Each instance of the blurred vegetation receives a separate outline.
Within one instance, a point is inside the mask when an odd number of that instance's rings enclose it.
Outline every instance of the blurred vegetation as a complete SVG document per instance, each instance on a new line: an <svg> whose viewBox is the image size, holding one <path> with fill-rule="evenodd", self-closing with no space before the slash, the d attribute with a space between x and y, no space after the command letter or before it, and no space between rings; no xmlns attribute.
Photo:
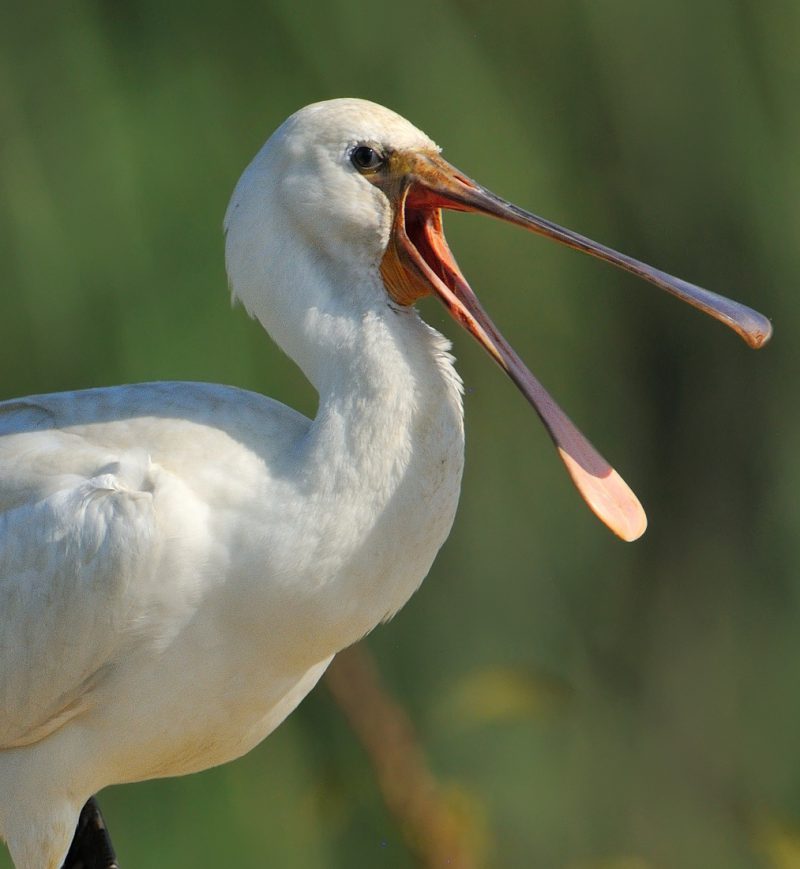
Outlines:
<svg viewBox="0 0 800 869"><path fill-rule="evenodd" d="M272 129L302 104L334 96L359 95L391 106L433 136L462 170L520 204L683 277L751 304L774 318L775 342L756 355L720 326L628 276L519 231L474 216L448 216L448 237L467 276L510 341L644 500L652 526L641 542L624 546L593 519L572 490L535 416L479 350L431 303L423 313L453 339L467 385L468 461L461 508L453 533L424 586L399 616L369 639L387 683L413 718L432 769L477 820L489 866L579 869L800 868L800 408L797 399L800 252L800 5L743 0L567 0L561 3L408 0L401 4L129 1L14 4L4 0L0 34L0 397L154 378L214 380L262 390L312 414L315 398L301 376L240 311L229 311L219 224L237 176ZM124 867L409 867L414 863L380 798L367 760L329 695L319 688L268 741L236 764L187 778L110 789L100 798Z"/></svg>

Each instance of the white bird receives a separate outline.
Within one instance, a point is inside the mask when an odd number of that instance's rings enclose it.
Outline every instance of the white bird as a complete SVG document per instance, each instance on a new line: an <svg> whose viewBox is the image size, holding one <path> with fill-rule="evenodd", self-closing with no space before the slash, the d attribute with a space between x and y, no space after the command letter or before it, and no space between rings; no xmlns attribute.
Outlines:
<svg viewBox="0 0 800 869"><path fill-rule="evenodd" d="M463 464L462 389L446 340L417 316L413 302L434 293L518 384L546 425L573 480L592 509L620 536L632 540L645 530L645 515L633 494L562 413L489 322L450 254L442 232L441 208L488 213L544 234L631 270L725 321L755 347L769 339L770 322L749 309L677 280L523 211L495 196L447 164L431 139L396 114L364 100L344 99L310 105L289 118L263 146L238 183L225 218L227 267L233 295L301 368L320 396L313 421L266 397L227 386L164 382L31 397L0 403L0 829L18 869L56 869L64 863L83 804L106 785L198 771L243 755L272 731L314 686L335 654L396 613L424 579L454 520Z"/></svg>

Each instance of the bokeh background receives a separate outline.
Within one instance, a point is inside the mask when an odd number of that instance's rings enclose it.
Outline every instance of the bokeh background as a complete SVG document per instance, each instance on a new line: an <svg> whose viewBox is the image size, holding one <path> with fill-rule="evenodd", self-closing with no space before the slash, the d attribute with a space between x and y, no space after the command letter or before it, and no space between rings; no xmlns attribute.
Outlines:
<svg viewBox="0 0 800 869"><path fill-rule="evenodd" d="M467 386L467 469L457 523L428 580L402 613L368 639L386 685L412 717L424 753L482 866L568 869L800 868L800 415L796 395L800 269L800 5L749 0L566 0L562 3L406 0L401 4L330 2L3 2L0 38L0 397L148 379L214 380L262 390L313 415L315 397L300 375L241 310L230 311L223 264L221 219L236 177L272 129L301 104L344 94L372 99L398 110L435 138L453 163L503 196L655 265L762 309L777 326L773 344L755 354L721 326L629 276L520 231L475 216L448 215L447 235L466 275L515 348L644 500L651 527L640 543L623 545L594 520L571 488L533 412L475 345L431 303L424 316L452 337ZM409 867L417 865L394 818L383 805L370 765L329 693L321 686L269 740L237 763L192 777L109 789L101 798L124 867Z"/></svg>

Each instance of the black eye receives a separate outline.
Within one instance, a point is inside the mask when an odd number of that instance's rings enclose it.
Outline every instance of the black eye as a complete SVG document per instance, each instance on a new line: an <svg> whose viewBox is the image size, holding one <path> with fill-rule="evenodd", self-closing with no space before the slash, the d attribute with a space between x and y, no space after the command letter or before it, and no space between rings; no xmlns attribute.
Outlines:
<svg viewBox="0 0 800 869"><path fill-rule="evenodd" d="M365 171L376 170L382 166L385 158L380 152L373 148L366 145L359 145L352 150L350 157L352 164L360 171Z"/></svg>

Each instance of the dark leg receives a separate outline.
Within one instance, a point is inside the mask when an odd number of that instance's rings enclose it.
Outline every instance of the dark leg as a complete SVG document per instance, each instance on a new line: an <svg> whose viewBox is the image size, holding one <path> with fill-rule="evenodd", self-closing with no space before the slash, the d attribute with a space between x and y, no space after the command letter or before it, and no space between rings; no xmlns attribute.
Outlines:
<svg viewBox="0 0 800 869"><path fill-rule="evenodd" d="M72 843L62 869L119 869L114 850L102 815L96 801L94 796L87 801L81 812Z"/></svg>

